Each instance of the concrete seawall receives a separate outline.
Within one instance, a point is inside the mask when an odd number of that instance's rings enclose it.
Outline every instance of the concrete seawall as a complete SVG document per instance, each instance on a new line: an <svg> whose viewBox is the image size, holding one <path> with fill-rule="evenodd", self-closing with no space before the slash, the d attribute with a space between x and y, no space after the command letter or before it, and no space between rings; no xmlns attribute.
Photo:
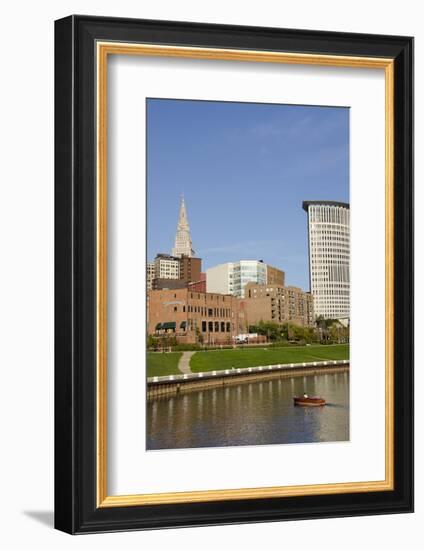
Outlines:
<svg viewBox="0 0 424 550"><path fill-rule="evenodd" d="M191 391L198 391L207 388L217 387L261 380L267 380L275 378L281 378L338 372L346 372L349 368L349 360L336 360L307 363L283 364L213 371L207 372L175 375L147 378L147 399L151 400L166 396L174 395Z"/></svg>

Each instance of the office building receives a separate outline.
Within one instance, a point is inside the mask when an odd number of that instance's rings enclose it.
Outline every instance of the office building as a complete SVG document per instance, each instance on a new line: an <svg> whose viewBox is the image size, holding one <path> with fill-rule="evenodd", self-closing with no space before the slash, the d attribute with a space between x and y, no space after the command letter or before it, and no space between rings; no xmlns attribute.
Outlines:
<svg viewBox="0 0 424 550"><path fill-rule="evenodd" d="M179 259L180 268L179 273L179 278L187 283L196 281L200 280L201 273L202 267L202 262L201 258L189 257L183 254Z"/></svg>
<svg viewBox="0 0 424 550"><path fill-rule="evenodd" d="M180 279L180 262L179 258L166 254L158 254L154 260L155 268L155 279Z"/></svg>
<svg viewBox="0 0 424 550"><path fill-rule="evenodd" d="M150 282L150 288L148 280L148 290L154 289L177 288L182 288L187 287L188 283L200 280L201 274L202 260L198 258L183 256L178 258L167 254L158 254L153 263L155 269L152 269L149 261L147 267L149 275L153 270L153 277Z"/></svg>
<svg viewBox="0 0 424 550"><path fill-rule="evenodd" d="M283 287L285 278L284 272L274 267L266 265L262 260L241 260L236 262L221 264L206 270L206 284L208 292L216 292L224 294L231 294L240 298L244 297L244 291L245 285L251 282L259 284L268 284L269 280L273 284L279 284Z"/></svg>
<svg viewBox="0 0 424 550"><path fill-rule="evenodd" d="M349 204L335 201L304 201L302 207L307 213L308 226L310 289L314 299L314 311L316 317L320 316L331 319L349 318L350 314L350 215Z"/></svg>
<svg viewBox="0 0 424 550"><path fill-rule="evenodd" d="M311 294L303 291L299 288L290 286L286 287L278 285L259 285L255 283L248 283L245 288L245 297L243 299L247 325L253 325L257 324L261 321L281 324L289 322L302 326L312 326L314 323L314 315L313 298Z"/></svg>

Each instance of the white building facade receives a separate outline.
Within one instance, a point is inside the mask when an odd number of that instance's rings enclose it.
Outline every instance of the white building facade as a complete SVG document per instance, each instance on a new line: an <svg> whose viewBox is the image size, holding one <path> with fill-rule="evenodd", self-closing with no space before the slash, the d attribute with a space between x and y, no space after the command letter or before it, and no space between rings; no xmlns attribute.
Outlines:
<svg viewBox="0 0 424 550"><path fill-rule="evenodd" d="M314 306L315 318L320 316L330 319L345 319L350 317L350 215L349 204L332 201L304 201L302 207L308 214L309 259L310 289L314 299Z"/></svg>
<svg viewBox="0 0 424 550"><path fill-rule="evenodd" d="M262 261L254 260L241 260L237 262L230 262L213 267L206 270L206 284L207 292L226 294L230 294L240 298L244 297L244 288L247 283L251 282L263 285L267 283L267 266Z"/></svg>
<svg viewBox="0 0 424 550"><path fill-rule="evenodd" d="M158 254L154 260L155 270L155 278L160 279L179 279L180 275L180 260L172 256L165 254Z"/></svg>

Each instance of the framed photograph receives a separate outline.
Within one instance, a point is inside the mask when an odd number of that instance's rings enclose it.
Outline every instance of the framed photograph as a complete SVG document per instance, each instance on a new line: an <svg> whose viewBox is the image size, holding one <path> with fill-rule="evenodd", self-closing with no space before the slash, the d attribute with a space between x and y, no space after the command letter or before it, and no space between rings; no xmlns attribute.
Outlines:
<svg viewBox="0 0 424 550"><path fill-rule="evenodd" d="M408 512L413 511L413 114L413 38L403 37L79 16L70 16L55 23L55 526L71 534L126 530Z"/></svg>

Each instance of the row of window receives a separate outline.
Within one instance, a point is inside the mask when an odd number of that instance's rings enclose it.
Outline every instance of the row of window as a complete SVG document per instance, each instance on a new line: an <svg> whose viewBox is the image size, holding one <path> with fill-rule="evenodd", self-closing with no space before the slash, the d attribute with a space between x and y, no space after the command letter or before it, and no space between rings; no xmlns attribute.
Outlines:
<svg viewBox="0 0 424 550"><path fill-rule="evenodd" d="M311 257L313 258L317 256L319 257L320 256L324 253L331 253L335 258L337 254L345 258L345 257L349 257L350 253L350 249L348 247L344 248L339 247L341 246L333 246L331 247L314 247L311 251Z"/></svg>
<svg viewBox="0 0 424 550"><path fill-rule="evenodd" d="M328 231L320 230L320 228L312 227L308 233L310 240L316 239L321 240L326 238L332 240L338 239L342 241L349 241L351 233L348 227L344 228L335 228Z"/></svg>
<svg viewBox="0 0 424 550"><path fill-rule="evenodd" d="M328 296L335 296L341 299L342 300L348 300L350 296L350 292L348 291L334 290L328 287L323 287L314 289L315 294L314 297L315 301L323 299L323 297Z"/></svg>
<svg viewBox="0 0 424 550"><path fill-rule="evenodd" d="M318 222L342 224L349 224L349 210L343 207L333 206L313 205L309 209L310 218L312 222Z"/></svg>
<svg viewBox="0 0 424 550"><path fill-rule="evenodd" d="M214 333L220 332L222 333L227 332L227 333L231 332L231 324L230 322L208 321L210 322L204 321L202 321L202 331L203 333L208 332L216 332Z"/></svg>
<svg viewBox="0 0 424 550"><path fill-rule="evenodd" d="M320 294L332 292L336 295L346 295L346 296L350 294L350 288L341 288L331 282L325 280L319 279L314 279L312 283L312 287L313 293L319 292Z"/></svg>
<svg viewBox="0 0 424 550"><path fill-rule="evenodd" d="M190 306L192 305L186 306L181 306L181 311L185 313L186 311L189 313L198 313L203 316L214 317L218 317L231 318L231 309L225 308L208 308L200 306ZM174 305L173 311L178 312L180 308L176 305Z"/></svg>
<svg viewBox="0 0 424 550"><path fill-rule="evenodd" d="M197 298L198 299L204 298L205 301L209 298L210 301L213 301L215 296L216 301L219 301L221 297L223 302L224 302L226 297L223 295L215 294L217 295L200 293L196 293L190 292L190 297L192 300ZM177 299L177 293L174 293L174 299Z"/></svg>

